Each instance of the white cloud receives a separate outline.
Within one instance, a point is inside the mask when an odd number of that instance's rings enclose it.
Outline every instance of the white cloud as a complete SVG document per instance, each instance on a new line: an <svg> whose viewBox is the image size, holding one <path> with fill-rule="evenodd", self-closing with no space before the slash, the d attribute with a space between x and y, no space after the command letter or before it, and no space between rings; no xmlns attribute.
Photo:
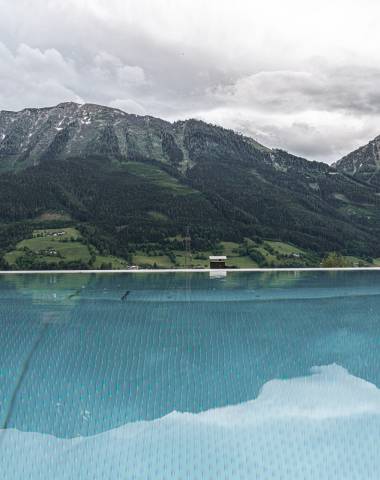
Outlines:
<svg viewBox="0 0 380 480"><path fill-rule="evenodd" d="M5 45L0 43L0 65L3 73L0 77L0 100L2 109L19 109L25 107L37 107L50 105L65 101L75 101L79 102L90 101L113 104L120 96L129 95L133 97L134 92L148 85L142 68L135 66L126 65L115 56L102 52L96 55L84 64L64 56L54 48L43 50L38 48L34 48L22 43L13 54ZM134 101L135 109L138 103ZM129 100L132 106L133 101Z"/></svg>
<svg viewBox="0 0 380 480"><path fill-rule="evenodd" d="M240 78L230 85L220 86L209 94L215 101L216 107L192 112L193 115L204 120L222 124L252 136L268 146L287 149L301 155L328 162L346 153L380 133L380 69L371 68L341 69L326 67L322 73L312 68L307 71L266 71Z"/></svg>
<svg viewBox="0 0 380 480"><path fill-rule="evenodd" d="M142 115L146 115L147 113L146 109L140 104L132 99L115 99L115 100L110 101L108 106L113 108L117 108L126 112L133 114Z"/></svg>
<svg viewBox="0 0 380 480"><path fill-rule="evenodd" d="M254 138L261 143L272 148L280 148L307 158L331 163L336 159L353 150L359 145L365 144L369 138L375 137L379 132L380 121L373 122L373 116L369 119L337 112L314 110L306 110L299 113L277 114L256 112L252 109L238 108L217 108L212 110L193 112L191 116L216 124L220 124Z"/></svg>
<svg viewBox="0 0 380 480"><path fill-rule="evenodd" d="M69 87L76 81L76 74L70 62L66 62L56 49L49 49L44 52L37 49L33 49L24 44L20 45L14 54L0 43L0 63L2 71L0 78L0 103L3 109L19 109L29 106L37 106L44 102L44 106L71 100L81 102L82 98Z"/></svg>
<svg viewBox="0 0 380 480"><path fill-rule="evenodd" d="M330 161L380 133L380 59L378 19L380 15L380 3L374 0L323 0L306 2L302 0L268 0L264 2L256 0L180 0L64 0L17 0L13 2L0 0L0 41L3 45L0 52L0 108L16 109L27 106L38 106L75 99L106 104L171 119L176 119L194 115L207 119L217 119L225 125L259 135L259 139L309 157Z"/></svg>
<svg viewBox="0 0 380 480"><path fill-rule="evenodd" d="M126 65L117 57L106 52L101 52L95 56L93 63L93 67L92 71L95 75L104 76L106 80L110 81L115 80L121 83L121 85L127 86L134 85L144 85L146 82L145 75L143 69L137 66Z"/></svg>

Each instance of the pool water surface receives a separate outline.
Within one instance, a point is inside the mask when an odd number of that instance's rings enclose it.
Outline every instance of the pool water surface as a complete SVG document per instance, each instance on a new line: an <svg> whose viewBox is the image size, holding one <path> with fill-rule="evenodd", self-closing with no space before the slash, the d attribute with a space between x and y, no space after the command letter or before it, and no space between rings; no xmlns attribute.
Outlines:
<svg viewBox="0 0 380 480"><path fill-rule="evenodd" d="M230 272L224 277L210 277L209 273L52 274L0 275L0 471L4 479L287 479L380 479L380 271L310 272Z"/></svg>

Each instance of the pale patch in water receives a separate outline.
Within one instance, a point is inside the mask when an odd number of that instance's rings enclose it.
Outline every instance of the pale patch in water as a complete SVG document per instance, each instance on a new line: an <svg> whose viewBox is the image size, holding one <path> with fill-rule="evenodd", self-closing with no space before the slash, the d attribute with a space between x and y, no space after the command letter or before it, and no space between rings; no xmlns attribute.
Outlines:
<svg viewBox="0 0 380 480"><path fill-rule="evenodd" d="M214 409L197 414L174 412L157 420L132 423L99 435L69 439L61 439L45 434L20 432L15 430L0 431L1 437L0 471L7 480L23 478L40 479L114 479L118 478L153 479L181 478L192 479L278 479L376 479L380 477L379 435L380 427L380 391L375 385L349 374L344 368L334 364L311 369L312 376L266 382L257 399L238 405Z"/></svg>

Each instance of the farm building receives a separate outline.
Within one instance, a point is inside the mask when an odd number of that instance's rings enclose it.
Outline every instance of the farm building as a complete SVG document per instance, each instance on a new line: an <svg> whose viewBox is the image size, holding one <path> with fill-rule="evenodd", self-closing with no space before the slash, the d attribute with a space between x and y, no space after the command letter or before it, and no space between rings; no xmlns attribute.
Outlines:
<svg viewBox="0 0 380 480"><path fill-rule="evenodd" d="M224 268L226 267L225 263L226 264L227 257L225 256L210 256L209 259L210 264L210 268Z"/></svg>

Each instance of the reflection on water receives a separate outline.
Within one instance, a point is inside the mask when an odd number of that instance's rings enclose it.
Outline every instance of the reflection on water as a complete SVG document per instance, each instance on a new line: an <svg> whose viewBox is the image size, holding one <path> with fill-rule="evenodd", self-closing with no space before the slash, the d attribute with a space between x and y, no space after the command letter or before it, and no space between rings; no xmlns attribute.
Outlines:
<svg viewBox="0 0 380 480"><path fill-rule="evenodd" d="M348 395L355 400L348 407L360 410L360 415L378 416L380 377L380 272L302 272L229 273L221 278L210 277L208 273L172 274L116 274L8 275L0 277L0 428L7 429L2 441L3 448L47 451L45 433L57 437L56 441L48 440L50 447L58 452L79 435L89 438L82 448L97 451L121 436L113 452L126 447L136 455L136 478L168 478L156 463L157 476L138 462L142 452L169 455L165 448L177 450L172 441L191 451L188 478L208 478L204 470L199 477L193 472L195 449L210 441L220 453L229 448L236 453L236 443L242 442L243 451L262 439L275 453L261 453L261 464L265 464L284 447L268 441L267 432L276 431L273 442L295 435L311 452L327 429L335 439L340 438L335 419ZM322 419L299 417L300 408L323 409L332 393L340 401L329 405L335 413ZM274 412L267 407L282 405L296 414L292 421L282 417L283 427L273 424ZM271 425L237 425L237 418L258 418L258 411ZM236 467L236 478L249 478L250 464L258 459L246 455L244 469ZM363 421L358 419L354 427L349 414L339 420L350 436ZM296 464L292 476L278 476L268 467L259 478L315 478L298 476ZM330 365L323 375L309 375L315 365ZM178 453L172 467L177 473L182 456ZM283 379L286 383L274 388L273 379ZM234 433L224 432L223 428L235 425ZM273 392L263 404L269 384ZM228 464L225 478L234 478ZM131 468L129 455L121 465ZM167 435L169 443L156 446ZM235 441L233 449L223 435ZM366 436L375 446L371 430ZM190 412L198 415L171 414L175 412ZM299 388L299 395L290 395L295 387ZM297 377L311 378L295 383ZM372 461L373 473L380 471ZM40 469L38 476L29 478L45 478ZM0 467L6 459L0 453ZM347 475L324 478L352 478ZM121 427L110 436L106 432ZM153 422L169 414L164 421ZM311 427L303 422L317 422Z"/></svg>
<svg viewBox="0 0 380 480"><path fill-rule="evenodd" d="M378 454L380 421L380 390L336 365L312 368L308 376L286 380L273 380L265 384L257 399L234 406L223 407L196 414L174 412L157 420L128 423L121 427L94 436L69 439L63 439L38 433L27 433L8 429L1 446L0 467L8 479L29 478L41 480L79 478L83 480L98 480L119 478L150 479L184 478L193 480L214 478L249 480L253 478L298 480L311 479L352 480L357 479L378 480L380 470L380 458ZM83 411L88 419L92 412Z"/></svg>

